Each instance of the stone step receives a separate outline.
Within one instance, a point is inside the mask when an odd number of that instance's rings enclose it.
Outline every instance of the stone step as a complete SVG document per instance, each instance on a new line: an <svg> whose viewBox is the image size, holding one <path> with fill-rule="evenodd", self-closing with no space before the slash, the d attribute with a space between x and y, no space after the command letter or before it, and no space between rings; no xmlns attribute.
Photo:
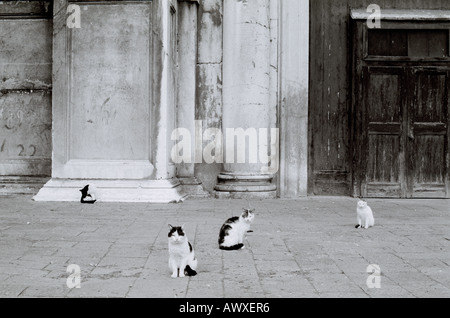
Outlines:
<svg viewBox="0 0 450 318"><path fill-rule="evenodd" d="M51 177L41 177L19 176L0 176L0 195L18 195L22 194L35 195L45 184Z"/></svg>
<svg viewBox="0 0 450 318"><path fill-rule="evenodd" d="M232 183L228 184L220 184L216 185L215 189L216 191L227 192L265 192L276 191L277 187L276 185L272 184L257 184L251 185L239 183Z"/></svg>
<svg viewBox="0 0 450 318"><path fill-rule="evenodd" d="M252 183L270 183L273 179L273 175L265 175L243 174L239 174L239 175L227 173L223 173L218 176L218 182L221 183L234 183L236 182L249 184Z"/></svg>
<svg viewBox="0 0 450 318"><path fill-rule="evenodd" d="M277 197L277 191L254 192L237 192L235 191L233 192L215 191L215 198L218 199L235 199L256 200L267 200L276 199Z"/></svg>
<svg viewBox="0 0 450 318"><path fill-rule="evenodd" d="M223 173L218 176L218 183L215 187L215 197L221 199L273 199L277 197L277 185L272 183L274 176L270 175L244 174L239 174Z"/></svg>

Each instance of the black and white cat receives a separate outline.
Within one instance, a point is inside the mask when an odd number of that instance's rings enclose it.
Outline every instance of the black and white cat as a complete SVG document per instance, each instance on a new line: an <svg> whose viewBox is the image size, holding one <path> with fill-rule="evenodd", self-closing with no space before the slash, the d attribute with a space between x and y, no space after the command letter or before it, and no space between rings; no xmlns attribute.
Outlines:
<svg viewBox="0 0 450 318"><path fill-rule="evenodd" d="M372 209L368 206L367 202L363 200L360 200L357 204L357 219L358 225L357 223L356 228L362 228L367 229L374 226L375 222Z"/></svg>
<svg viewBox="0 0 450 318"><path fill-rule="evenodd" d="M184 230L184 226L176 227L169 225L170 230L168 235L169 239L169 267L172 272L172 278L182 277L189 276L197 276L196 268L197 269L198 262L195 256L194 250L186 235Z"/></svg>
<svg viewBox="0 0 450 318"><path fill-rule="evenodd" d="M220 231L219 236L219 243L220 249L230 251L235 250L239 250L245 248L244 242L245 234L250 231L250 227L254 220L255 215L254 210L244 209L244 211L240 217L234 217L227 220L223 225Z"/></svg>
<svg viewBox="0 0 450 318"><path fill-rule="evenodd" d="M86 204L93 204L97 201L96 196L96 189L95 185L91 184L89 184L84 187L84 188L80 190L81 194L81 203Z"/></svg>

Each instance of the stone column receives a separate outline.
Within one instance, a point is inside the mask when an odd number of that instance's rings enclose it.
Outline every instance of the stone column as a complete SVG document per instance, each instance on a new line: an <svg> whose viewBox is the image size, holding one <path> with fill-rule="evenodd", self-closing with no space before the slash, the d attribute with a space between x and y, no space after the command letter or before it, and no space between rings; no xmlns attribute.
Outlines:
<svg viewBox="0 0 450 318"><path fill-rule="evenodd" d="M273 175L268 167L271 163L265 163L261 155L262 146L267 146L271 130L276 122L276 114L271 107L271 81L270 72L271 53L270 0L254 0L250 1L232 0L224 0L223 43L223 125L225 156L224 172L219 175L219 181L215 188L217 197L234 198L272 198L276 196L276 185L272 184ZM233 129L239 135L240 128L240 137L234 138ZM245 163L241 163L243 158L241 153L245 151ZM266 135L260 133L261 129L266 129ZM239 145L239 140L245 142L245 146Z"/></svg>

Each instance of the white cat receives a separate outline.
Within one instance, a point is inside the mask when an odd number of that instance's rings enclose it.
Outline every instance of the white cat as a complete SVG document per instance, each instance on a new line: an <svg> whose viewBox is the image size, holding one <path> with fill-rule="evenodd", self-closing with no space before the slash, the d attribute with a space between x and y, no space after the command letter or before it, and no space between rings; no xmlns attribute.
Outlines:
<svg viewBox="0 0 450 318"><path fill-rule="evenodd" d="M172 272L172 278L182 277L189 276L197 276L196 268L197 269L198 262L195 256L195 252L184 231L184 226L180 227L174 227L169 225L170 230L168 235L169 239L169 267Z"/></svg>
<svg viewBox="0 0 450 318"><path fill-rule="evenodd" d="M357 205L357 220L358 224L355 228L361 228L367 229L374 226L375 222L372 210L368 205L366 201L360 200Z"/></svg>
<svg viewBox="0 0 450 318"><path fill-rule="evenodd" d="M227 220L223 225L220 231L219 238L218 242L219 242L220 249L229 251L233 250L237 250L245 248L244 242L245 234L250 231L250 226L254 220L255 215L253 210L244 209L244 211L240 217L234 217Z"/></svg>

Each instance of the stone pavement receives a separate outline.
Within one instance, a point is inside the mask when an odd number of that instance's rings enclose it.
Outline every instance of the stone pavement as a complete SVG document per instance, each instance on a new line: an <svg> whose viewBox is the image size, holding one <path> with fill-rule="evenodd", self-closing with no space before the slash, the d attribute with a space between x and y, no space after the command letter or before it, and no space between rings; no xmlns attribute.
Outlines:
<svg viewBox="0 0 450 318"><path fill-rule="evenodd" d="M317 197L294 200L249 201L243 200L189 200L181 204L171 205L98 203L90 206L73 203L34 203L29 196L0 196L0 297L107 297L170 298L177 297L200 298L249 298L412 297L450 297L450 200L368 200L375 213L376 226L370 230L355 229L356 200L352 198ZM185 224L188 236L194 245L199 263L199 275L193 278L171 279L168 267L167 236L169 223L173 225ZM223 252L216 247L219 228L227 218L239 214L241 209L248 206L256 208L257 215L251 232L247 238L247 249L236 252ZM66 269L72 263L81 268L81 287L69 289L66 283L70 274ZM380 266L381 274L366 271L371 264Z"/></svg>

